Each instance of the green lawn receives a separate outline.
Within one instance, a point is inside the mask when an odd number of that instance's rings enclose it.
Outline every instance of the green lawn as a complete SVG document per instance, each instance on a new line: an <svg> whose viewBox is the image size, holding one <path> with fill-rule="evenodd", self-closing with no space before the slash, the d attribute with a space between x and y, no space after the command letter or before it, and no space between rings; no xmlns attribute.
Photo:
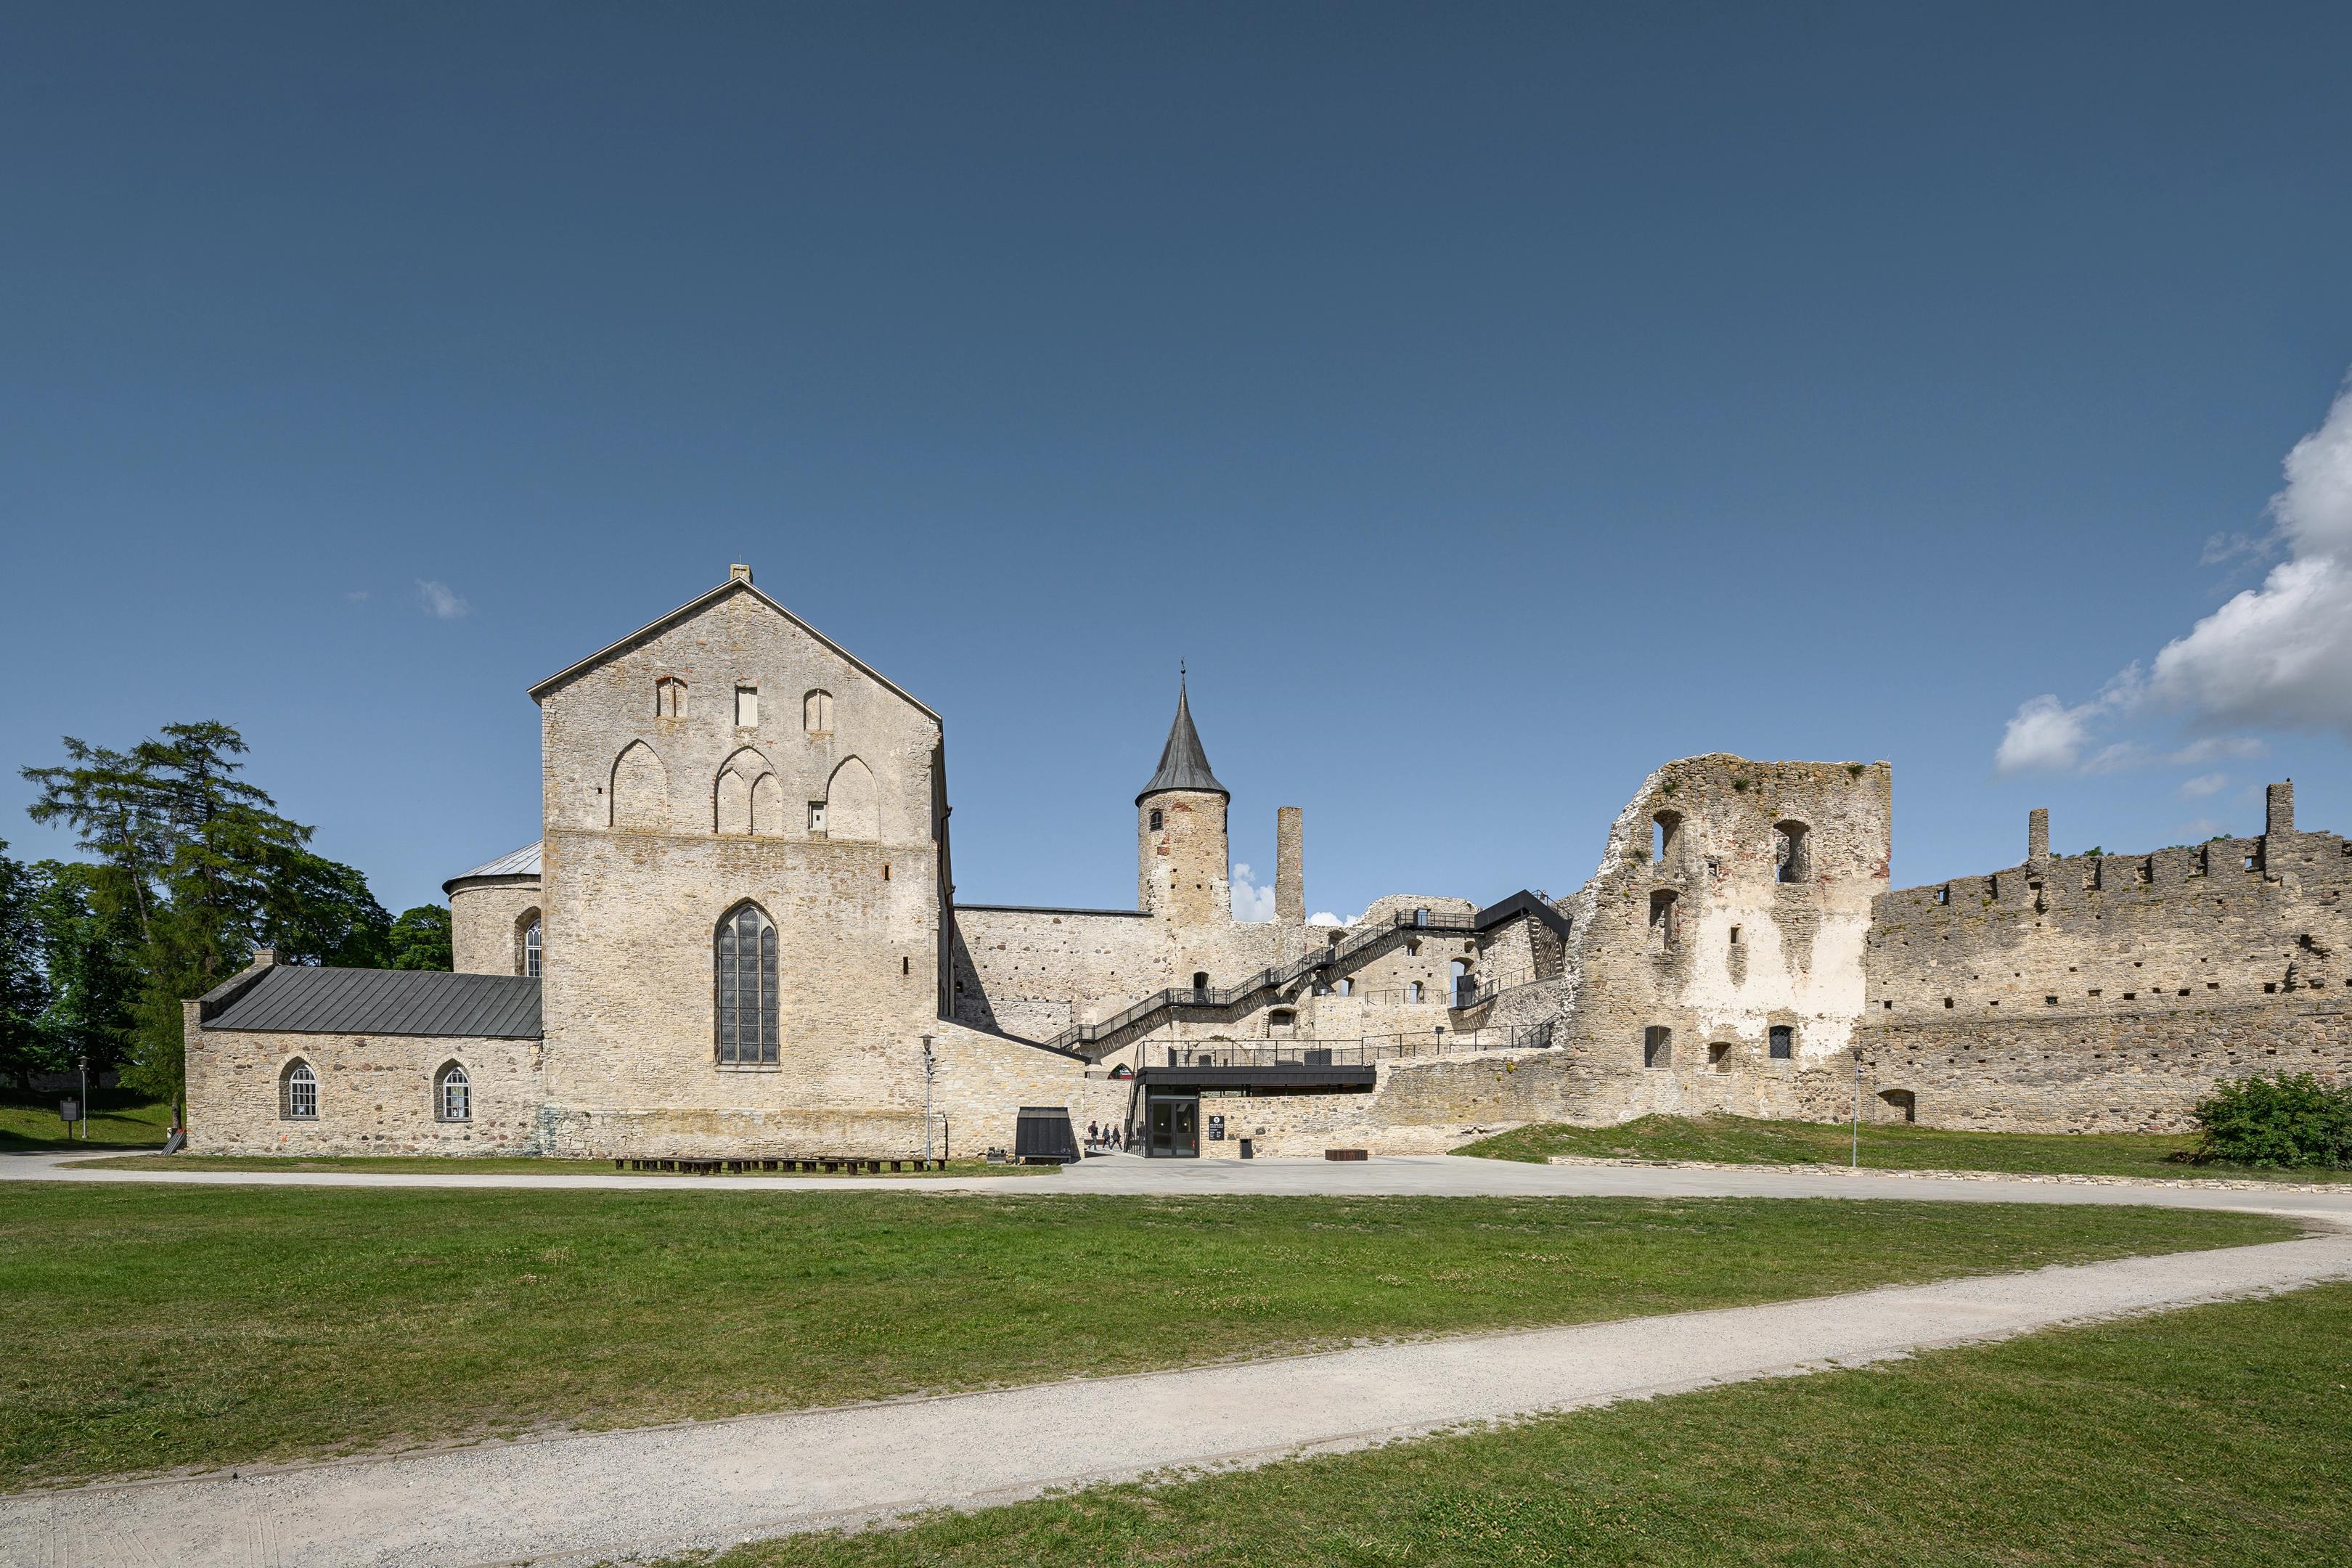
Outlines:
<svg viewBox="0 0 2352 1568"><path fill-rule="evenodd" d="M1157 1488L1124 1485L856 1535L806 1536L735 1550L716 1559L718 1568L1126 1568L1173 1564L1244 1568L2333 1568L2352 1553L2352 1286L2337 1286L1927 1355L1877 1368L1769 1380Z"/></svg>
<svg viewBox="0 0 2352 1568"><path fill-rule="evenodd" d="M236 1156L185 1154L111 1155L72 1163L96 1169L300 1173L495 1173L637 1175L671 1181L711 1179L649 1172L616 1171L612 1160L521 1156ZM879 1173L882 1176L908 1180L980 1176L1031 1176L1057 1174L1062 1167L1048 1164L1013 1165L975 1161L951 1161L945 1171ZM831 1173L870 1176L875 1173L859 1171ZM785 1173L742 1172L746 1175Z"/></svg>
<svg viewBox="0 0 2352 1568"><path fill-rule="evenodd" d="M1370 1335L1419 1335L1717 1307L2044 1264L2267 1240L2296 1229L2273 1216L2084 1205L1965 1205L1874 1201L1013 1196L714 1192L281 1188L11 1184L0 1187L1 1486L370 1448L555 1424L608 1427L1300 1351Z"/></svg>
<svg viewBox="0 0 2352 1568"><path fill-rule="evenodd" d="M161 1149L171 1125L170 1105L117 1090L97 1090L91 1098L88 1142L68 1134L70 1130L57 1116L63 1095L25 1097L11 1089L0 1098L0 1152L47 1150L150 1147Z"/></svg>
<svg viewBox="0 0 2352 1568"><path fill-rule="evenodd" d="M1864 1124L1860 1135L1860 1164L1876 1169L1945 1169L2018 1173L2119 1175L2168 1180L2228 1177L2306 1182L2352 1179L2352 1173L2188 1164L2170 1158L2194 1145L2187 1134L2037 1134L1950 1131L1900 1124ZM1522 1128L1462 1146L1454 1153L1541 1163L1555 1155L1737 1163L1826 1163L1843 1166L1849 1163L1853 1134L1850 1124L1755 1120L1726 1116L1694 1118L1651 1115L1615 1127L1593 1128L1551 1123Z"/></svg>

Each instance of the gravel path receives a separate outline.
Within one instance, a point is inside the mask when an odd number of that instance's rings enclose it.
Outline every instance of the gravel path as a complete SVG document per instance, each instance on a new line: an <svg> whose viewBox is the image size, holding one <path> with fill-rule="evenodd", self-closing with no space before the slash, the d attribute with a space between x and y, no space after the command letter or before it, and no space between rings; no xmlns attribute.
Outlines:
<svg viewBox="0 0 2352 1568"><path fill-rule="evenodd" d="M1297 1453L1355 1447L1470 1420L1494 1419L1891 1357L1921 1348L1998 1338L2059 1324L2352 1278L2352 1232L2334 1230L2295 1241L1879 1290L1758 1307L1350 1350L1314 1356L779 1415L514 1443L209 1478L90 1487L0 1499L0 1563L34 1568L153 1563L192 1568L320 1568L564 1563L728 1544L938 1506L975 1507L1176 1466L1246 1466Z"/></svg>
<svg viewBox="0 0 2352 1568"><path fill-rule="evenodd" d="M2090 1203L2258 1210L2317 1220L2326 1232L2293 1242L2069 1268L1741 1309L1339 1352L1325 1355L727 1421L0 1498L0 1568L149 1563L231 1568L570 1563L729 1543L940 1506L972 1507L1176 1466L1253 1464L1300 1452L1356 1447L1448 1426L1899 1355L1911 1350L2352 1277L2352 1191L1677 1166L1542 1165L1436 1156L1362 1163L1092 1160L1058 1176L1024 1179L685 1178L603 1174L143 1172L74 1169L72 1154L0 1156L0 1180L671 1192L891 1190L924 1194L1377 1194L1843 1197L1967 1202Z"/></svg>

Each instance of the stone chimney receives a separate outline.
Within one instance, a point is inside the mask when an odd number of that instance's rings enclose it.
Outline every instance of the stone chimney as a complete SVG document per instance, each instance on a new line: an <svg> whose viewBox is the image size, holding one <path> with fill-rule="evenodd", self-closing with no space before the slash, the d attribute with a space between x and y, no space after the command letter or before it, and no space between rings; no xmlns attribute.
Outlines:
<svg viewBox="0 0 2352 1568"><path fill-rule="evenodd" d="M278 951L272 947L257 946L252 950L252 956L249 967L256 968L274 967L279 964L281 961Z"/></svg>
<svg viewBox="0 0 2352 1568"><path fill-rule="evenodd" d="M2291 779L2268 785L2266 791L2266 816L2265 837L2292 835L2295 831L2294 818L2294 786Z"/></svg>
<svg viewBox="0 0 2352 1568"><path fill-rule="evenodd" d="M1296 806L1278 807L1276 883L1276 918L1278 923L1302 925L1305 918L1303 886L1303 811Z"/></svg>
<svg viewBox="0 0 2352 1568"><path fill-rule="evenodd" d="M2048 813L2047 808L2032 808L2029 815L2029 838L2027 862L2029 869L2039 871L2045 869L2049 857Z"/></svg>

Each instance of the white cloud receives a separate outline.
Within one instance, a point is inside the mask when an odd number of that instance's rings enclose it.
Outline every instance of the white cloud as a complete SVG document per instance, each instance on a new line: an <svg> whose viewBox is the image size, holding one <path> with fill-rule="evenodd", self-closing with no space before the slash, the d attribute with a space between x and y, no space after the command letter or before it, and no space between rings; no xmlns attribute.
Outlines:
<svg viewBox="0 0 2352 1568"><path fill-rule="evenodd" d="M1351 923L1331 911L1324 910L1316 912L1308 916L1306 923L1310 925L1330 927L1340 927Z"/></svg>
<svg viewBox="0 0 2352 1568"><path fill-rule="evenodd" d="M420 604L427 615L438 619L450 620L461 617L470 612L470 605L446 584L438 581L418 580L417 584Z"/></svg>
<svg viewBox="0 0 2352 1568"><path fill-rule="evenodd" d="M2161 648L2149 666L2129 665L2089 701L2071 706L2054 693L2022 702L2005 728L1994 762L2000 774L2042 771L2113 772L2155 761L2185 767L2261 756L2265 746L2256 736L2221 734L2200 739L2158 758L2131 740L2098 745L2101 721L2148 705L2179 713L2199 729L2256 726L2331 729L2352 738L2352 385L2336 398L2321 426L2297 442L2284 460L2284 484L2268 504L2275 530L2263 541L2217 534L2205 544L2205 564L2285 552L2257 586L2239 593Z"/></svg>
<svg viewBox="0 0 2352 1568"><path fill-rule="evenodd" d="M2182 782L2179 787L2180 795L2189 798L2210 796L2227 787L2231 781L2231 775L2221 773L2212 773L2195 776Z"/></svg>
<svg viewBox="0 0 2352 1568"><path fill-rule="evenodd" d="M2267 753L2267 745L2260 738L2250 736L2219 736L2200 739L2167 755L2163 760L2174 765L2193 766L2225 760L2249 760L2262 757Z"/></svg>
<svg viewBox="0 0 2352 1568"><path fill-rule="evenodd" d="M1245 863L1236 863L1233 868L1232 888L1233 918L1238 921L1262 922L1272 921L1276 913L1276 892L1272 887L1258 888L1252 883L1252 867Z"/></svg>
<svg viewBox="0 0 2352 1568"><path fill-rule="evenodd" d="M2007 726L1996 753L1995 771L2003 774L2043 771L2063 771L2075 766L2090 739L2089 725L2101 710L2095 701L2070 708L2054 694L2043 694L2022 702Z"/></svg>
<svg viewBox="0 0 2352 1568"><path fill-rule="evenodd" d="M2333 729L2352 737L2352 389L2337 396L2322 426L2295 444L2284 462L2285 483L2268 508L2289 558L2272 567L2260 586L2240 593L2158 653L2147 682L2150 698L2205 722Z"/></svg>

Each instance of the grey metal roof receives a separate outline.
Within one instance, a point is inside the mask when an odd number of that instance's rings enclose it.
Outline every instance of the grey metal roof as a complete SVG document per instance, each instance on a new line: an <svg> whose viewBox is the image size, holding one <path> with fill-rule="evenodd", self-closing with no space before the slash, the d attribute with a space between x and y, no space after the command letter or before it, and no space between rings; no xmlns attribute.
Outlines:
<svg viewBox="0 0 2352 1568"><path fill-rule="evenodd" d="M272 969L202 1025L207 1030L515 1038L539 1038L542 1035L540 978L489 974L282 965Z"/></svg>
<svg viewBox="0 0 2352 1568"><path fill-rule="evenodd" d="M1184 684L1180 677L1180 697L1175 717L1156 773L1137 797L1138 804L1151 795L1174 789L1216 793L1230 800L1230 793L1214 778L1191 715Z"/></svg>
<svg viewBox="0 0 2352 1568"><path fill-rule="evenodd" d="M443 884L445 893L457 883L476 879L526 876L536 877L541 874L541 842L535 842L452 878Z"/></svg>

